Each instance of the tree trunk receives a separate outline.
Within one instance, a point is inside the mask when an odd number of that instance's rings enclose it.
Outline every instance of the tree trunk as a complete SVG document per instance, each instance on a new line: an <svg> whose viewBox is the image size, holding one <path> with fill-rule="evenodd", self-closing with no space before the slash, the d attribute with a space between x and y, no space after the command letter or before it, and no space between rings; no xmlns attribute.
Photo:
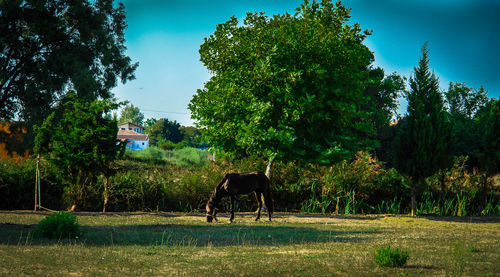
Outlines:
<svg viewBox="0 0 500 277"><path fill-rule="evenodd" d="M268 163L266 169L265 175L270 179L268 180L271 180L272 170L272 168L274 160L274 156L269 158Z"/></svg>
<svg viewBox="0 0 500 277"><path fill-rule="evenodd" d="M269 158L265 173L269 180L271 180L272 170L272 168L274 160L275 157L273 156ZM264 202L265 202L263 193L262 195L261 193L261 201ZM263 204L262 207L260 210L261 211L265 211L265 207ZM258 213L259 211L259 207L257 211Z"/></svg>
<svg viewBox="0 0 500 277"><path fill-rule="evenodd" d="M37 211L38 207L38 159L37 157L37 161L36 168L37 166L35 173L35 202L34 211Z"/></svg>
<svg viewBox="0 0 500 277"><path fill-rule="evenodd" d="M103 211L101 212L105 213L106 211L106 207L109 200L109 193L108 189L109 183L109 177L107 176L103 176L104 186L104 196Z"/></svg>
<svg viewBox="0 0 500 277"><path fill-rule="evenodd" d="M411 215L412 217L416 216L416 183L412 182L411 187Z"/></svg>
<svg viewBox="0 0 500 277"><path fill-rule="evenodd" d="M444 215L444 209L445 191L445 184L446 170L443 169L441 172L441 181L440 179L441 185L441 197L440 201L441 215Z"/></svg>

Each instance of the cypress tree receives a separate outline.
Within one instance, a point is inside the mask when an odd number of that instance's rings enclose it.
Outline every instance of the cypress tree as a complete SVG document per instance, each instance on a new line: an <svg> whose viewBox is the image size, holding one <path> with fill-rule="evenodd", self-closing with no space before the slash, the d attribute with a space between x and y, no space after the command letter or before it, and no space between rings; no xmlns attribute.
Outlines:
<svg viewBox="0 0 500 277"><path fill-rule="evenodd" d="M422 49L422 56L419 60L418 64L414 69L414 74L410 79L410 89L405 95L408 102L407 114L395 142L395 166L401 173L409 177L411 189L411 212L412 216L416 216L416 200L417 188L424 186L426 178L434 174L440 169L445 167L449 161L449 149L450 129L445 109L444 109L442 93L439 90L439 84L438 79L435 74L430 72L427 42Z"/></svg>

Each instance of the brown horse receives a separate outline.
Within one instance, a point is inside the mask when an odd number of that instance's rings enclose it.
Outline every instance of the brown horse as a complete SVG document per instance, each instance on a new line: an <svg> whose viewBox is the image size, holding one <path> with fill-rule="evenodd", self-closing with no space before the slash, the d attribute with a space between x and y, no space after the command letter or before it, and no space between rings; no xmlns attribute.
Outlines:
<svg viewBox="0 0 500 277"><path fill-rule="evenodd" d="M206 205L206 212L207 222L212 222L213 218L217 221L216 215L217 211L217 207L222 198L226 196L230 196L231 202L231 213L230 222L232 222L234 218L234 208L235 196L241 194L246 194L254 192L258 203L258 213L255 220L259 220L262 206L261 196L263 193L264 199L264 203L269 215L269 221L271 221L271 216L273 213L273 203L270 190L270 181L264 173L260 172L251 172L242 174L232 173L226 175L216 187Z"/></svg>

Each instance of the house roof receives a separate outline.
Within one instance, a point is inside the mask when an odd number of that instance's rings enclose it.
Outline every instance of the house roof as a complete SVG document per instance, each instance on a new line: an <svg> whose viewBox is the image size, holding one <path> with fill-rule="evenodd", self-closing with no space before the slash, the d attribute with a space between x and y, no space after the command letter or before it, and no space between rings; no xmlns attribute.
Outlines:
<svg viewBox="0 0 500 277"><path fill-rule="evenodd" d="M135 123L129 122L125 122L117 125L119 126L117 127L120 127L124 125L128 125L127 124L130 126L134 126L137 127L142 128L144 129L145 127Z"/></svg>
<svg viewBox="0 0 500 277"><path fill-rule="evenodd" d="M134 131L130 130L118 130L117 136L117 140L118 139L122 141L124 140L145 141L149 139L149 135L145 134L138 133Z"/></svg>

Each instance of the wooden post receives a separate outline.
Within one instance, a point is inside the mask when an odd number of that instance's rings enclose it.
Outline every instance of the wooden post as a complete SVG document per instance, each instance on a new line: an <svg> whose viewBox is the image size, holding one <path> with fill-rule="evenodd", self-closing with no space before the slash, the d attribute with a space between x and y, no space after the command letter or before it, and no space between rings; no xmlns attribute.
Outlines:
<svg viewBox="0 0 500 277"><path fill-rule="evenodd" d="M41 198L40 179L40 172L39 168L40 158L40 154L37 155L37 156L35 180L35 206L34 210L37 211L40 206L41 208Z"/></svg>

